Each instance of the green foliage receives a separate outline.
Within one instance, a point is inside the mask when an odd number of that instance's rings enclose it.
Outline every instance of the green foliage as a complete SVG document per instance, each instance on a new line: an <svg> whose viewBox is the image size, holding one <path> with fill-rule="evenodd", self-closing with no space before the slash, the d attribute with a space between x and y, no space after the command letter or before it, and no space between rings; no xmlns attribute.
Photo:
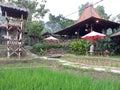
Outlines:
<svg viewBox="0 0 120 90"><path fill-rule="evenodd" d="M95 44L95 51L104 51L107 50L111 53L109 53L110 55L120 55L120 47L119 46L120 45L120 38L119 37L111 37L111 35L116 32L112 32L112 34L108 34L108 35L106 35L106 37L104 39L100 39L96 42L96 44ZM120 29L116 30L116 31L119 31ZM115 31L115 30L114 30Z"/></svg>
<svg viewBox="0 0 120 90"><path fill-rule="evenodd" d="M64 46L65 45L57 44L52 44L52 47L50 48L63 48Z"/></svg>
<svg viewBox="0 0 120 90"><path fill-rule="evenodd" d="M49 12L49 9L45 9L45 5L43 4L39 5L41 7L35 11L37 12L35 15L35 16L37 19L42 18L46 15L45 14Z"/></svg>
<svg viewBox="0 0 120 90"><path fill-rule="evenodd" d="M0 90L120 90L120 82L119 80L107 79L97 79L97 80L85 75L77 75L66 72L55 71L48 69L43 68L39 68L37 69L22 69L16 70L18 69L12 69L0 70Z"/></svg>
<svg viewBox="0 0 120 90"><path fill-rule="evenodd" d="M31 22L34 15L37 19L42 18L44 17L46 13L48 13L49 10L47 9L45 9L45 4L40 4L39 6L39 3L35 0L7 0L10 2L8 3L13 3L20 7L23 7L28 9L29 11L29 17L28 15L29 22L30 20Z"/></svg>
<svg viewBox="0 0 120 90"><path fill-rule="evenodd" d="M113 16L113 21L115 21L119 23L120 21L120 14L116 15L114 18Z"/></svg>
<svg viewBox="0 0 120 90"><path fill-rule="evenodd" d="M111 15L107 15L107 13L105 13L104 7L99 5L100 6L98 6L94 9L98 12L97 13L102 17L100 18L109 19Z"/></svg>
<svg viewBox="0 0 120 90"><path fill-rule="evenodd" d="M28 34L29 32L29 35L33 35L38 37L41 38L41 33L43 29L43 27L40 22L34 21L36 22L32 22L30 25L29 30Z"/></svg>
<svg viewBox="0 0 120 90"><path fill-rule="evenodd" d="M62 29L63 29L75 23L75 21L73 20L68 19L64 17L62 16L64 15L55 16L51 14L49 14L49 23L58 23Z"/></svg>
<svg viewBox="0 0 120 90"><path fill-rule="evenodd" d="M109 55L110 55L114 54L113 47L112 49L113 43L112 41L111 43L111 40L109 36L105 36L107 37L104 39L100 39L96 42L95 47L95 51L101 52L105 52L103 51L108 50L109 51Z"/></svg>
<svg viewBox="0 0 120 90"><path fill-rule="evenodd" d="M97 13L102 17L100 18L109 19L111 15L107 15L109 14L105 13L105 11L104 7L99 5L100 6L98 6L94 9L98 12ZM84 4L82 4L79 8L79 15L80 17L85 8L89 6L91 4L88 2Z"/></svg>
<svg viewBox="0 0 120 90"><path fill-rule="evenodd" d="M107 50L111 51L111 47L113 43L111 41L110 36L106 36L104 39L100 39L96 42L95 47L95 51L103 51Z"/></svg>
<svg viewBox="0 0 120 90"><path fill-rule="evenodd" d="M41 55L45 54L45 50L51 47L50 46L50 45L46 43L37 43L39 44L35 44L31 47L33 47L33 51L36 53L39 53Z"/></svg>
<svg viewBox="0 0 120 90"><path fill-rule="evenodd" d="M44 42L45 43L40 43L33 45L33 49L37 52L44 53L46 49L55 48L60 48L65 47L63 45L59 44L52 43L48 43Z"/></svg>
<svg viewBox="0 0 120 90"><path fill-rule="evenodd" d="M85 55L88 50L89 46L89 43L87 41L81 40L82 41L71 42L69 45L69 47L72 53L83 55Z"/></svg>
<svg viewBox="0 0 120 90"><path fill-rule="evenodd" d="M37 43L39 44L35 44L33 45L33 49L39 52L41 48L42 49L44 50L50 48L50 45L47 43Z"/></svg>
<svg viewBox="0 0 120 90"><path fill-rule="evenodd" d="M111 47L113 54L118 55L120 55L120 37L112 37L112 41L111 39L112 45Z"/></svg>

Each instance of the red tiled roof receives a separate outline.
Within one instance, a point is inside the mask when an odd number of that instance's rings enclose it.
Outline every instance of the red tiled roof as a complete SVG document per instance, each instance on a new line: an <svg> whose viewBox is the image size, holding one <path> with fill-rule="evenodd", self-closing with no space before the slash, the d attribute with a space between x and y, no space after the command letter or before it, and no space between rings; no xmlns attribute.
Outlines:
<svg viewBox="0 0 120 90"><path fill-rule="evenodd" d="M91 4L90 6L89 6L85 9L80 17L77 22L78 23L87 19L91 17L101 18L97 12L95 10Z"/></svg>

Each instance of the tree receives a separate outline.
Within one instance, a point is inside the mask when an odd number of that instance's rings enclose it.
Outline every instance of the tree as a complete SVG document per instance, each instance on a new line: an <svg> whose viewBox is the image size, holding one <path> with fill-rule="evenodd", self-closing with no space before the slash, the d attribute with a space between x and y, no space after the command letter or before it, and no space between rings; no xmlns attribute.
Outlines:
<svg viewBox="0 0 120 90"><path fill-rule="evenodd" d="M5 2L5 0L0 0L0 2Z"/></svg>
<svg viewBox="0 0 120 90"><path fill-rule="evenodd" d="M75 23L75 22L76 21L72 20L66 18L62 15L57 16L50 14L49 15L49 22L54 23L58 23L61 27L63 29Z"/></svg>
<svg viewBox="0 0 120 90"><path fill-rule="evenodd" d="M42 18L44 18L45 14L49 12L49 9L45 9L45 5L43 4L38 5L41 7L37 9L35 15L35 16L37 19Z"/></svg>
<svg viewBox="0 0 120 90"><path fill-rule="evenodd" d="M45 9L45 4L41 3L40 4L35 0L9 0L9 2L13 4L13 3L20 7L23 7L29 10L29 12L28 21L32 21L33 18L38 18L36 19L42 18L46 15L45 14L49 12L49 9Z"/></svg>
<svg viewBox="0 0 120 90"><path fill-rule="evenodd" d="M43 26L40 22L36 21L35 21L31 23L29 28L30 32L29 30L28 35L33 36L34 41L32 42L34 43L39 42L39 41L41 38L41 33L44 27Z"/></svg>
<svg viewBox="0 0 120 90"><path fill-rule="evenodd" d="M36 36L40 38L41 38L41 33L43 29L42 23L41 25L40 22L34 21L34 22L30 24L30 29L29 34L32 35Z"/></svg>
<svg viewBox="0 0 120 90"><path fill-rule="evenodd" d="M109 19L111 15L109 15L106 13L105 12L104 7L99 5L100 6L98 6L94 9L98 12L97 13L102 17L100 18ZM80 7L79 5L79 15L80 17L85 8L89 6L91 4L88 2L84 4L83 3Z"/></svg>
<svg viewBox="0 0 120 90"><path fill-rule="evenodd" d="M88 2L84 4L83 3L80 7L79 5L79 15L80 17L85 8L89 6L91 4Z"/></svg>
<svg viewBox="0 0 120 90"><path fill-rule="evenodd" d="M113 16L113 21L115 21L119 23L120 23L120 14L116 15L114 18Z"/></svg>
<svg viewBox="0 0 120 90"><path fill-rule="evenodd" d="M51 34L56 32L62 29L60 25L61 24L56 23L46 22L44 26L44 31L42 32L47 32L51 33Z"/></svg>
<svg viewBox="0 0 120 90"><path fill-rule="evenodd" d="M97 12L101 17L102 18L109 20L107 19L109 19L111 15L109 15L106 13L105 12L104 7L99 5L99 7L98 5L95 9Z"/></svg>

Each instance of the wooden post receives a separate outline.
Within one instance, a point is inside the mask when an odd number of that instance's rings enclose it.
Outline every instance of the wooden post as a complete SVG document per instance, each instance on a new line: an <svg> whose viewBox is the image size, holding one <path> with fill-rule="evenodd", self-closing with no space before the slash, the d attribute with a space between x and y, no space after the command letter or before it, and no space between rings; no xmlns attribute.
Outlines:
<svg viewBox="0 0 120 90"><path fill-rule="evenodd" d="M21 27L20 25L21 30L19 36L19 59L20 59L22 47L22 42L23 34L22 36L23 30L23 15L21 15Z"/></svg>
<svg viewBox="0 0 120 90"><path fill-rule="evenodd" d="M23 15L21 15L21 24L20 28L21 28L19 40L22 40L22 36L23 24Z"/></svg>
<svg viewBox="0 0 120 90"><path fill-rule="evenodd" d="M6 29L7 33L6 31L7 37L7 57L9 58L10 57L10 53L9 44L9 27L8 29L9 20L7 14L7 12L5 12L6 22Z"/></svg>

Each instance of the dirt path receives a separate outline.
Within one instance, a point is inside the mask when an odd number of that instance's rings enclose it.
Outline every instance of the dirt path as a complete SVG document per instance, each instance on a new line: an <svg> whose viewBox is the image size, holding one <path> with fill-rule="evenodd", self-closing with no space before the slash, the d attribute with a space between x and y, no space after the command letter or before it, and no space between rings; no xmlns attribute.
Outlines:
<svg viewBox="0 0 120 90"><path fill-rule="evenodd" d="M61 63L61 64L65 66L69 66L77 68L86 69L92 69L96 71L100 71L109 72L120 74L120 67L115 67L107 66L97 65L85 64L78 62L74 62L60 59L52 58L43 57L44 59L51 60L56 60Z"/></svg>
<svg viewBox="0 0 120 90"><path fill-rule="evenodd" d="M15 64L20 64L18 63L25 64L30 64L30 65L26 66L16 66L5 68L7 69L11 69L11 68L15 69L32 68L39 68L41 67L50 68L60 71L67 71L71 73L80 74L78 75L84 74L82 75L87 75L91 76L95 78L104 78L109 77L116 78L116 79L120 78L120 68L118 67L113 67L113 66L118 65L119 65L120 62L116 61L109 61L110 62L109 64L107 58L106 60L102 60L102 58L100 63L98 59L93 59L95 60L88 58L74 58L74 59L70 57L69 59L68 57L69 61L63 58L58 58L60 59L53 58L41 57L34 54L31 54L32 58L29 60L0 60L0 64L2 65ZM31 64L32 63L36 62L39 64L35 65L31 65ZM115 63L112 67L111 67L108 65L112 64ZM99 62L99 66L96 65L96 63L98 64ZM65 66L70 66L70 68L69 68ZM77 69L78 68L80 69ZM112 72L114 73L111 73Z"/></svg>

